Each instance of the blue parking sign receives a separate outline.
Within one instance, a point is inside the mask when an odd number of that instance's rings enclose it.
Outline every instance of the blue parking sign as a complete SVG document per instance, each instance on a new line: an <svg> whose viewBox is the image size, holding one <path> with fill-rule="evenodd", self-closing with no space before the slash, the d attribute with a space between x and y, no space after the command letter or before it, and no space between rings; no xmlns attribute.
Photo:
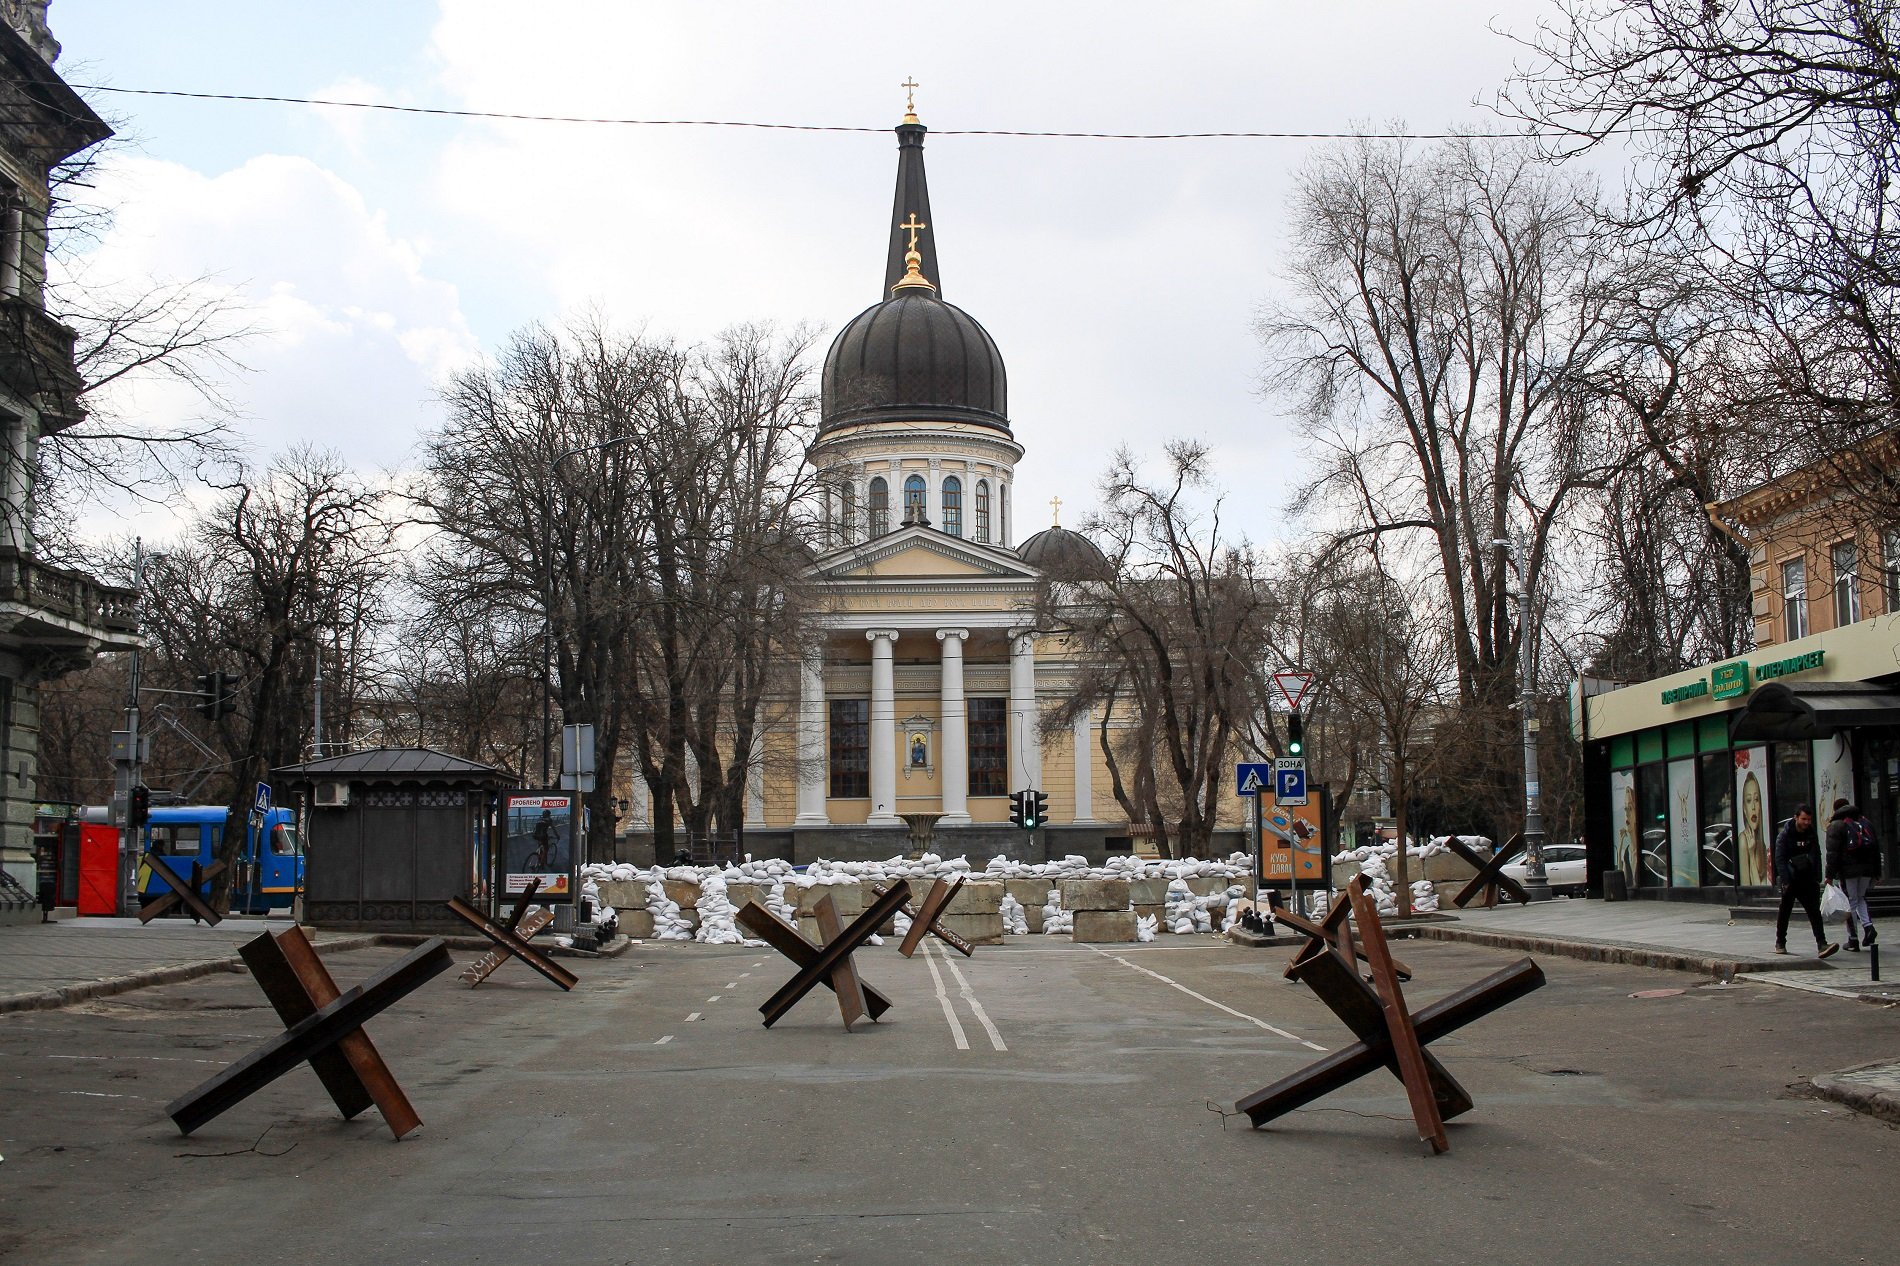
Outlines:
<svg viewBox="0 0 1900 1266"><path fill-rule="evenodd" d="M1275 798L1278 803L1288 805L1304 805L1307 801L1307 773L1303 760L1282 759L1275 762L1273 773L1273 786Z"/></svg>

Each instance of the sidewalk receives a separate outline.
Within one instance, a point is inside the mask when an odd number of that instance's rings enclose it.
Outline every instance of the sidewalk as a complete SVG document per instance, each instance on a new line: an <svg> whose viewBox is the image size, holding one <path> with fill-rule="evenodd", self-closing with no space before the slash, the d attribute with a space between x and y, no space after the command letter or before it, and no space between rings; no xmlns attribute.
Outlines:
<svg viewBox="0 0 1900 1266"><path fill-rule="evenodd" d="M75 918L47 924L0 926L0 1013L63 1006L86 998L106 996L152 985L186 980L214 972L244 970L237 948L267 929L281 930L291 925L287 918L269 920L226 918L215 929L178 919L162 919L142 927L135 918ZM375 944L374 935L314 934L314 941L329 952Z"/></svg>
<svg viewBox="0 0 1900 1266"><path fill-rule="evenodd" d="M1791 956L1773 955L1774 924L1751 920L1730 923L1726 907L1696 903L1648 901L1605 902L1568 897L1526 906L1501 904L1497 909L1448 910L1458 921L1416 925L1420 936L1579 958L1710 974L1722 980L1743 979L1876 1002L1900 1002L1900 949L1888 948L1882 959L1882 982L1871 981L1869 955L1843 952L1824 962L1814 958L1805 924L1790 931ZM1830 923L1831 935L1844 938L1844 928Z"/></svg>

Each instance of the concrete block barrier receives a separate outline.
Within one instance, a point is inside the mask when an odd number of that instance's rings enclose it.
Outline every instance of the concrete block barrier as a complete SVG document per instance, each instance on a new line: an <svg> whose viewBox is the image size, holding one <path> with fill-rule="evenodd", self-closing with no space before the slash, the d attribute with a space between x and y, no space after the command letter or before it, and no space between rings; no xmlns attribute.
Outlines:
<svg viewBox="0 0 1900 1266"><path fill-rule="evenodd" d="M633 909L621 909L617 907L619 920L619 929L622 934L635 939L648 939L654 934L654 919L650 910L645 908Z"/></svg>
<svg viewBox="0 0 1900 1266"><path fill-rule="evenodd" d="M1074 915L1073 940L1077 943L1126 943L1136 941L1136 915L1132 909L1117 910L1077 910Z"/></svg>
<svg viewBox="0 0 1900 1266"><path fill-rule="evenodd" d="M1127 879L1080 879L1063 881L1061 887L1063 908L1075 912L1105 912L1130 911L1130 885Z"/></svg>
<svg viewBox="0 0 1900 1266"><path fill-rule="evenodd" d="M1148 878L1129 881L1130 902L1134 907L1158 906L1165 904L1169 881L1164 878Z"/></svg>
<svg viewBox="0 0 1900 1266"><path fill-rule="evenodd" d="M999 912L986 914L978 913L951 913L943 915L939 921L939 926L962 937L976 945L1001 945L1004 939L1002 918Z"/></svg>
<svg viewBox="0 0 1900 1266"><path fill-rule="evenodd" d="M1006 886L1002 881L985 880L966 881L946 908L946 913L954 915L1000 915L1000 904Z"/></svg>
<svg viewBox="0 0 1900 1266"><path fill-rule="evenodd" d="M667 898L680 906L683 911L695 910L699 901L700 885L695 881L669 879L662 881Z"/></svg>
<svg viewBox="0 0 1900 1266"><path fill-rule="evenodd" d="M730 882L727 886L728 897L736 909L742 909L750 902L757 902L760 906L769 908L769 899L773 885L749 882Z"/></svg>
<svg viewBox="0 0 1900 1266"><path fill-rule="evenodd" d="M644 909L648 906L648 891L646 881L601 881L597 885L601 902L620 911Z"/></svg>

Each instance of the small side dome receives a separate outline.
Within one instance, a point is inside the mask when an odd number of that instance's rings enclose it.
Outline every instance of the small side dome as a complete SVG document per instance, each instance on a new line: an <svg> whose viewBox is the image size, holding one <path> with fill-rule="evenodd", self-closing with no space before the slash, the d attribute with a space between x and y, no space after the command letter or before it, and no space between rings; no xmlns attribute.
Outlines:
<svg viewBox="0 0 1900 1266"><path fill-rule="evenodd" d="M1109 569L1107 559L1096 545L1084 535L1058 526L1052 526L1033 535L1017 548L1017 554L1025 562L1039 570L1067 578L1099 577Z"/></svg>

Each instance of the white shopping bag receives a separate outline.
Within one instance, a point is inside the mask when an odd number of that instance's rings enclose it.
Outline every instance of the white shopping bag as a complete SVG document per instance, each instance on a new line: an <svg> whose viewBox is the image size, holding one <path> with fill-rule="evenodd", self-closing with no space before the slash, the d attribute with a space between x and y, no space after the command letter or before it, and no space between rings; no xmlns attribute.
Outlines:
<svg viewBox="0 0 1900 1266"><path fill-rule="evenodd" d="M1846 916L1849 907L1844 892L1838 884L1829 882L1823 890L1820 906L1822 918L1828 920Z"/></svg>

